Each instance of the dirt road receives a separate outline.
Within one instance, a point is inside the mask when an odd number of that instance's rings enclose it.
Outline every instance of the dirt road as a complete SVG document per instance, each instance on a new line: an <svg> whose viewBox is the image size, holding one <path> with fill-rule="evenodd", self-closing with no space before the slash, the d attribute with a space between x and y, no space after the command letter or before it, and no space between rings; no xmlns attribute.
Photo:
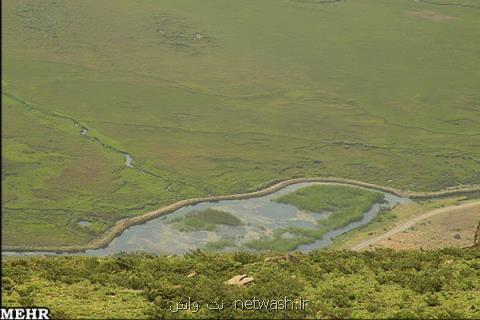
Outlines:
<svg viewBox="0 0 480 320"><path fill-rule="evenodd" d="M359 251L365 249L374 244L380 241L390 237L398 233L408 229L417 223L423 220L431 217L436 215L448 212L452 210L463 209L472 209L480 206L480 201L471 202L435 209L414 217L396 226L392 229L382 234L361 242L351 247L351 250Z"/></svg>

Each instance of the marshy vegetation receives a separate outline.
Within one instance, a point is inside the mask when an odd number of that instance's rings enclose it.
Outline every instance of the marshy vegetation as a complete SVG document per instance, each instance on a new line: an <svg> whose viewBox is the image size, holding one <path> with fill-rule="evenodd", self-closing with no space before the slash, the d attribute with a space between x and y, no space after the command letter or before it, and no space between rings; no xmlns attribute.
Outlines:
<svg viewBox="0 0 480 320"><path fill-rule="evenodd" d="M275 229L272 236L268 236L246 243L247 248L258 250L289 251L295 249L300 245L312 243L321 238L329 231L341 228L346 226L352 222L360 220L369 209L376 203L382 202L385 199L383 193L363 189L337 185L315 185L300 189L291 193L281 196L275 200L279 202L289 204L301 209L319 213L328 212L327 218L317 220L317 224L315 228L290 227Z"/></svg>

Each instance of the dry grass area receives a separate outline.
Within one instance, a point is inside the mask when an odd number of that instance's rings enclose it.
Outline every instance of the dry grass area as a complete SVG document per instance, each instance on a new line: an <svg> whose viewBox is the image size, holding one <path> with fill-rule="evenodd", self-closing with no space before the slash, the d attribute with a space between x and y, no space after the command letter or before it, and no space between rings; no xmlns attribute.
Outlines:
<svg viewBox="0 0 480 320"><path fill-rule="evenodd" d="M417 17L422 19L426 19L436 21L438 21L451 20L456 18L452 16L444 15L440 14L433 11L429 11L423 10L425 11L410 11L407 13L411 16Z"/></svg>
<svg viewBox="0 0 480 320"><path fill-rule="evenodd" d="M480 220L480 204L470 208L454 208L446 212L421 221L407 230L398 233L386 239L381 240L374 245L375 248L410 249L432 249L448 247L467 247L472 245L475 231L477 225Z"/></svg>

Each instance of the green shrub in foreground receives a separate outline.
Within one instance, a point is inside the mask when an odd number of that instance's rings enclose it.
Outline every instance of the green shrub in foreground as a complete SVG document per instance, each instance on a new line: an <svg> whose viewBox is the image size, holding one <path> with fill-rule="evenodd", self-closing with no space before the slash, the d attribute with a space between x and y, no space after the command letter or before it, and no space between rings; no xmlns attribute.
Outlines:
<svg viewBox="0 0 480 320"><path fill-rule="evenodd" d="M479 249L446 249L433 251L413 251L395 252L387 249L371 252L333 251L315 251L308 254L294 253L286 255L239 252L235 253L207 253L196 251L184 256L157 256L145 254L133 254L105 257L35 257L5 258L2 265L2 306L18 306L26 303L49 307L57 317L118 318L304 318L480 318L480 253ZM293 300L300 297L309 300L305 310L235 310L231 306L237 299L283 299L285 295ZM171 312L169 308L189 298L203 306L196 314L188 311ZM243 288L224 284L226 280L241 273L255 278L250 286ZM223 310L208 310L205 304L222 300L225 306Z"/></svg>

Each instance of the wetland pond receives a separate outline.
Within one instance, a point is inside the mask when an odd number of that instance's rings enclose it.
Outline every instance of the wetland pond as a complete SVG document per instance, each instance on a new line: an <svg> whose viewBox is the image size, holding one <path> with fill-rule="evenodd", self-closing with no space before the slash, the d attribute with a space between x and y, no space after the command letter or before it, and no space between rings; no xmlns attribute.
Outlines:
<svg viewBox="0 0 480 320"><path fill-rule="evenodd" d="M329 212L312 212L299 209L291 205L274 201L280 197L305 187L316 185L343 185L334 183L309 182L290 185L271 194L261 197L238 200L226 200L215 202L206 202L181 208L169 214L149 221L143 224L130 227L119 236L110 242L107 247L74 254L100 256L116 254L122 252L136 252L141 251L159 254L183 254L196 249L214 249L218 251L255 251L245 246L249 241L253 241L274 235L276 230L294 227L313 230L329 216ZM329 245L334 237L371 221L383 207L391 207L396 204L410 202L409 198L404 198L388 193L372 190L384 194L384 201L380 203L375 203L363 213L362 219L349 223L343 227L327 231L322 237L309 243L297 246L295 250L306 252L315 249L321 248ZM178 227L178 221L185 221L192 212L201 212L209 209L226 213L241 221L239 225L218 224L211 228L186 230ZM24 252L19 254L25 255L34 254L40 255L47 254L42 252L32 253ZM288 232L283 232L282 238L293 236ZM362 187L350 186L348 187L370 190ZM19 253L4 252L8 255Z"/></svg>
<svg viewBox="0 0 480 320"><path fill-rule="evenodd" d="M318 213L301 210L291 205L274 201L279 197L308 186L330 184L313 182L314 183L301 183L288 186L276 192L262 197L238 200L227 200L215 202L207 202L184 207L172 213L129 228L116 238L105 248L85 251L87 255L109 255L122 252L144 251L153 253L176 254L183 254L191 250L208 248L210 243L223 243L221 251L247 250L241 245L249 241L272 235L275 229L288 227L313 228L329 215L327 211ZM173 222L181 219L193 211L200 211L206 209L213 209L227 212L242 221L241 225L234 226L220 224L213 230L199 230L181 231ZM391 207L396 204L409 202L409 198L402 198L392 194L384 193L384 203L376 203L366 211L361 219L350 223L344 227L329 231L321 238L310 244L301 245L295 250L308 251L329 245L332 238L368 222L373 219L383 206ZM235 243L234 247L228 243Z"/></svg>

